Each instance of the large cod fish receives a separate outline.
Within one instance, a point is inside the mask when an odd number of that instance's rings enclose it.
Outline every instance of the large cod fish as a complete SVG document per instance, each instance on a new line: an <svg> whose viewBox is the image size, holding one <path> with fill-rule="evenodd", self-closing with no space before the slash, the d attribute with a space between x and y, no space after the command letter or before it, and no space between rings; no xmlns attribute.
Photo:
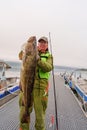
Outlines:
<svg viewBox="0 0 87 130"><path fill-rule="evenodd" d="M29 107L31 106L32 102L31 103L32 98L31 96L33 89L34 81L35 77L36 63L37 63L36 61L37 51L36 38L37 37L33 36L29 38L27 42L25 47L25 51L22 58L22 63L20 75L20 85L24 95L23 96L23 105L25 109L23 114L22 121L24 124L26 121L26 117L30 116L29 115Z"/></svg>

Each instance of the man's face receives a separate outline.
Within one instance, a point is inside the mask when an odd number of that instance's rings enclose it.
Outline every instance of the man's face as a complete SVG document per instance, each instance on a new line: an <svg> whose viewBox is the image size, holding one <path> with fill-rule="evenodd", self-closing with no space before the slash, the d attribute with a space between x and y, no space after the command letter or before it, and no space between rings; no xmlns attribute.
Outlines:
<svg viewBox="0 0 87 130"><path fill-rule="evenodd" d="M38 44L38 50L44 53L48 48L48 43L46 41L42 40L40 40L40 42Z"/></svg>

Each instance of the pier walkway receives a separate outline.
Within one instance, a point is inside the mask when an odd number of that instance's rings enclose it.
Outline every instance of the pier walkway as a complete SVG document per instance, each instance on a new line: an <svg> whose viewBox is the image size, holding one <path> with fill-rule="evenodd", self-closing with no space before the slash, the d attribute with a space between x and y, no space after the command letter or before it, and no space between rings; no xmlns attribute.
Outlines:
<svg viewBox="0 0 87 130"><path fill-rule="evenodd" d="M58 120L58 130L87 130L87 118L83 112L76 99L74 95L73 97L73 94L70 89L64 86L64 79L56 75L55 78L56 95L57 101L57 106L58 116L57 114ZM18 96L17 96L4 105L0 107L0 130L18 130L19 126L19 111L18 100ZM52 80L51 78L50 82L49 99L47 112L46 117L46 129L49 130L56 130L55 125L55 121L53 125L52 126L51 119L53 116L55 120L55 106L54 101L53 84ZM34 114L34 110L31 115L31 119L30 130L34 130L34 123L35 119Z"/></svg>

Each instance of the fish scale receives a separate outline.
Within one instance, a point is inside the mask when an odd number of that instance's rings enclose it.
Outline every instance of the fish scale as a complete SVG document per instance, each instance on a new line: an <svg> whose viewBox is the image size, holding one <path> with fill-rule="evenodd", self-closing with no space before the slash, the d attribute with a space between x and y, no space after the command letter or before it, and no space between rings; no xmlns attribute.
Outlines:
<svg viewBox="0 0 87 130"><path fill-rule="evenodd" d="M24 97L23 102L25 103L23 103L25 107L25 110L23 114L23 119L22 117L23 121L21 122L26 122L25 120L27 119L25 118L29 116L29 108L32 104L31 99L32 99L31 94L33 90L34 81L35 77L36 63L37 65L36 57L37 53L36 49L37 50L36 38L37 37L33 36L29 38L27 42L25 47L25 51L23 55L22 62L21 70L20 75L20 80L21 88L24 94L23 97L24 95L23 99Z"/></svg>

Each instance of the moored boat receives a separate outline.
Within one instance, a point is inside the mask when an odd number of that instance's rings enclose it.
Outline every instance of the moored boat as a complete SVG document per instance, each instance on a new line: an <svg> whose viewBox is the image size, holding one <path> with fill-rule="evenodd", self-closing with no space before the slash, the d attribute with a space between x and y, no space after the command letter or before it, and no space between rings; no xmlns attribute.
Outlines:
<svg viewBox="0 0 87 130"><path fill-rule="evenodd" d="M6 70L11 68L10 64L9 66L5 61L0 60L0 106L8 100L6 98L5 100L5 96L7 98L6 96L10 96L9 97L8 99L10 99L17 95L19 90L20 89L18 83L19 85L19 77L9 76L11 77L6 77L5 72ZM3 100L5 101L2 101Z"/></svg>

